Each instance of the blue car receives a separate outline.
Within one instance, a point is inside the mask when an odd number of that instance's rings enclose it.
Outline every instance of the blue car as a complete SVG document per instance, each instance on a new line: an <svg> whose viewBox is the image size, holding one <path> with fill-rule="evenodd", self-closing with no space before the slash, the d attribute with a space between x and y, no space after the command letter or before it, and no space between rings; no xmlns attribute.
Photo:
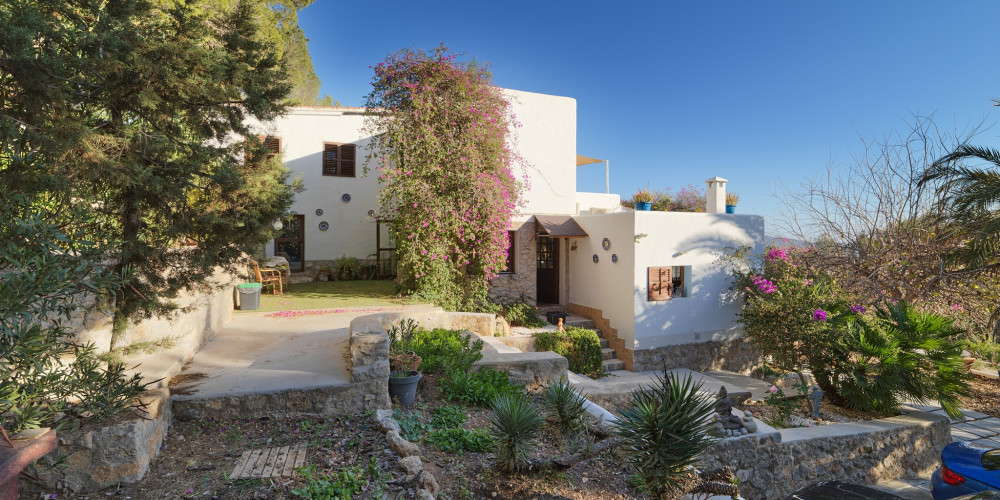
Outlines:
<svg viewBox="0 0 1000 500"><path fill-rule="evenodd" d="M957 442L947 445L943 450L941 456L941 465L931 476L931 492L934 500L952 499L958 497L988 491L1000 491L1000 449L967 442Z"/></svg>

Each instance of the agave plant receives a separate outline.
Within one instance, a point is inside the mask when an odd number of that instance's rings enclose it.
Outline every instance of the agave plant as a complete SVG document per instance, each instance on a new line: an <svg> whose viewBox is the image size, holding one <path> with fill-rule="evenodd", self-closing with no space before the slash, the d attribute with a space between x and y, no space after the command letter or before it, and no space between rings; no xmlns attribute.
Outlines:
<svg viewBox="0 0 1000 500"><path fill-rule="evenodd" d="M490 404L493 413L490 417L496 444L495 454L498 469L505 471L523 470L527 467L530 454L536 445L538 436L543 420L536 409L532 406L526 395L520 392L504 391L494 398Z"/></svg>
<svg viewBox="0 0 1000 500"><path fill-rule="evenodd" d="M579 428L582 422L582 417L584 413L584 396L580 394L566 381L560 380L559 382L549 385L544 395L543 406L545 411L564 435Z"/></svg>
<svg viewBox="0 0 1000 500"><path fill-rule="evenodd" d="M710 433L714 403L710 396L700 392L701 383L695 383L689 373L682 378L665 372L658 379L656 384L633 391L629 402L620 409L621 419L615 423L616 433L622 444L621 448L630 464L638 471L640 487L656 498L677 495L694 486L696 478L691 469L697 459L715 440Z"/></svg>

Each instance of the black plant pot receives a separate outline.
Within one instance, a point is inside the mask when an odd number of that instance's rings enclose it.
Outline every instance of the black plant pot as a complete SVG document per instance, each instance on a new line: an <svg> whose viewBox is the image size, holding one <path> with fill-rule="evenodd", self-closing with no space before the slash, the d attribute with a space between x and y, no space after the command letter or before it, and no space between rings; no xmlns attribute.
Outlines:
<svg viewBox="0 0 1000 500"><path fill-rule="evenodd" d="M399 371L391 372L389 379L389 394L391 399L397 399L402 406L409 406L413 403L417 389L417 385L421 377L421 372L414 370L410 370L404 374Z"/></svg>

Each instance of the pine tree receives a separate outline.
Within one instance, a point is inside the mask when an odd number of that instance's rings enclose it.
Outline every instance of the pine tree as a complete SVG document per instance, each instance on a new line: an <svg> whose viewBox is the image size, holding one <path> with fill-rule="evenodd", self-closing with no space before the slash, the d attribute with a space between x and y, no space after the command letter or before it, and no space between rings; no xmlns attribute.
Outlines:
<svg viewBox="0 0 1000 500"><path fill-rule="evenodd" d="M0 5L0 46L0 140L9 145L0 155L0 180L4 189L31 194L44 194L54 209L64 205L87 209L92 217L83 229L103 250L103 261L115 275L131 278L114 296L113 349L131 321L172 310L171 300L182 289L203 286L217 269L236 271L243 253L254 253L274 234L270 224L288 210L294 193L279 159L266 157L261 142L246 125L251 118L265 122L279 115L290 90L284 66L263 34L251 3L241 2L220 14L185 2L161 6L142 0L110 2L72 2L68 0L17 0Z"/></svg>

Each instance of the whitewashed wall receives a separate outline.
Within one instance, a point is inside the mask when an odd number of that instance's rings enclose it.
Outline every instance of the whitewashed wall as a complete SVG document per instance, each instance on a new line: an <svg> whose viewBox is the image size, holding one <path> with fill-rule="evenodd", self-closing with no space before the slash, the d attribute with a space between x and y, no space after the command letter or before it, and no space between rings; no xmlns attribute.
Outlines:
<svg viewBox="0 0 1000 500"><path fill-rule="evenodd" d="M282 141L282 160L294 175L302 178L305 190L297 195L291 211L304 215L306 249L305 260L330 260L345 255L364 259L375 252L375 223L366 213L377 208L377 176L374 170L366 177L362 177L368 140L362 133L363 109L354 108L300 107L290 109L288 114L261 128L266 134L280 137ZM351 143L357 144L356 178L322 176L322 155L324 142ZM320 231L318 225L325 220L330 226L328 230ZM268 256L273 254L273 243L269 243L266 250ZM346 203L341 200L343 194L351 195L351 201ZM315 215L318 208L323 210L323 216Z"/></svg>
<svg viewBox="0 0 1000 500"><path fill-rule="evenodd" d="M613 214L576 216L574 220L588 233L589 237L571 240L570 244L577 243L577 250L568 252L569 276L569 302L602 310L603 316L611 321L611 325L618 330L618 338L626 339L626 346L631 346L634 325L633 312L635 253L635 219L631 212ZM607 237L611 244L608 250L603 249L601 241ZM612 263L612 254L617 254L618 263ZM595 254L600 258L597 264L592 261Z"/></svg>
<svg viewBox="0 0 1000 500"><path fill-rule="evenodd" d="M258 126L260 133L282 138L282 157L287 167L304 181L305 191L297 195L291 210L305 216L306 240L305 257L307 261L330 260L346 255L364 259L374 253L376 245L374 221L367 215L368 211L377 209L378 180L373 161L368 177L361 177L369 140L362 132L364 110L359 108L297 107L272 123ZM520 174L527 174L529 189L524 192L525 203L520 212L526 214L574 214L576 209L576 101L571 98L504 89L503 94L511 103L515 119L521 126L512 128L512 146L526 162ZM353 143L358 145L357 153L356 178L323 176L321 167L323 142ZM321 221L329 222L330 228L321 232L317 227ZM340 199L344 193L352 195L347 204ZM273 243L268 243L266 255L273 255ZM323 216L316 216L316 209L323 209Z"/></svg>
<svg viewBox="0 0 1000 500"><path fill-rule="evenodd" d="M585 215L602 213L621 212L626 211L621 205L621 195L613 193L608 194L604 193L576 192L576 214Z"/></svg>
<svg viewBox="0 0 1000 500"><path fill-rule="evenodd" d="M634 349L644 349L661 346L730 339L741 334L736 322L739 304L726 294L730 285L728 275L717 260L725 248L749 244L754 246L754 252L763 252L764 230L764 217L753 215L663 212L635 212L635 234L647 234L635 246L634 287ZM647 268L652 266L692 266L688 296L655 302L647 302Z"/></svg>
<svg viewBox="0 0 1000 500"><path fill-rule="evenodd" d="M524 193L526 203L521 212L527 214L576 214L576 100L571 98L505 89L503 93L510 103L514 118L521 126L512 128L512 145L526 162L524 173L528 176L529 189Z"/></svg>

